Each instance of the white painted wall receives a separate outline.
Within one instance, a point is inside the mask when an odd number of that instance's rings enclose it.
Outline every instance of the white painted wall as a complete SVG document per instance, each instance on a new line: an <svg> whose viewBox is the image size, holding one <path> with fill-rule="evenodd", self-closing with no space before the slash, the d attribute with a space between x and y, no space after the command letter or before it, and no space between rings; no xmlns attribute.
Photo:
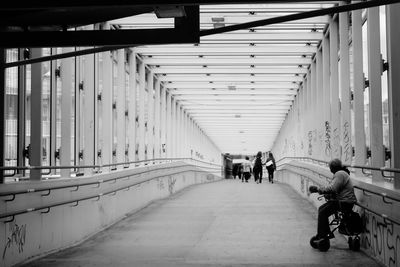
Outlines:
<svg viewBox="0 0 400 267"><path fill-rule="evenodd" d="M21 182L14 184L6 184L2 186L0 193L32 189L48 188L66 185L83 185L75 192L76 186L63 189L51 190L50 195L44 196L49 191L28 193L16 195L15 201L7 202L3 201L12 197L2 197L0 204L0 210L2 214L9 212L29 209L96 195L132 185L130 189L125 189L112 194L81 201L75 208L73 203L51 208L49 213L40 213L47 210L34 211L16 216L14 222L0 223L0 248L2 260L0 266L10 266L66 248L77 244L92 236L128 215L144 207L155 200L167 197L191 185L221 180L220 171L213 173L207 172L197 167L181 162L172 163L149 166L97 175L91 177L60 179L52 181L41 182L37 181ZM85 185L81 184L99 181L99 185Z"/></svg>

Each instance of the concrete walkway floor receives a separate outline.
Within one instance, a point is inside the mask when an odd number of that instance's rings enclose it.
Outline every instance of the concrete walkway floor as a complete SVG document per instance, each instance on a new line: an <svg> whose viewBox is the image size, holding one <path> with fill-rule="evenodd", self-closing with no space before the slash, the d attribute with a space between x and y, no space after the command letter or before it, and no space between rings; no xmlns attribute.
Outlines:
<svg viewBox="0 0 400 267"><path fill-rule="evenodd" d="M381 266L361 252L350 251L344 238L338 234L331 242L331 249L327 252L321 252L310 247L309 238L316 233L316 210L308 201L303 199L287 185L266 183L260 184L239 182L238 180L225 180L219 182L194 186L166 199L158 201L77 246L32 262L26 266L114 266L143 266L147 267L186 266L307 266Z"/></svg>

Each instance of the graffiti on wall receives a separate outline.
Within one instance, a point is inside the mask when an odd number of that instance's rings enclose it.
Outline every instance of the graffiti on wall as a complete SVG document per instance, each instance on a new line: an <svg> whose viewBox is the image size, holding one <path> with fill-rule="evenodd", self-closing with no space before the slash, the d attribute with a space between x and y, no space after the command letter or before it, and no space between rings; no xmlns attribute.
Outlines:
<svg viewBox="0 0 400 267"><path fill-rule="evenodd" d="M329 121L325 121L325 147L324 152L325 150L325 156L330 157L331 157L331 127Z"/></svg>
<svg viewBox="0 0 400 267"><path fill-rule="evenodd" d="M215 177L213 177L215 176L211 174L207 174L206 179L208 181L213 181Z"/></svg>
<svg viewBox="0 0 400 267"><path fill-rule="evenodd" d="M310 131L308 133L308 155L311 156L312 156L313 152L312 140L313 138L313 133L314 132Z"/></svg>
<svg viewBox="0 0 400 267"><path fill-rule="evenodd" d="M343 151L344 161L346 162L352 159L352 150L350 134L350 129L349 122L346 121L343 126Z"/></svg>
<svg viewBox="0 0 400 267"><path fill-rule="evenodd" d="M340 158L340 133L338 128L334 128L333 133L332 142L333 148L332 153L333 151L333 156L337 158Z"/></svg>
<svg viewBox="0 0 400 267"><path fill-rule="evenodd" d="M9 226L10 236L7 238L5 246L3 251L3 255L2 258L4 259L6 255L8 249L12 247L16 247L17 248L19 253L22 253L24 248L26 237L26 224L22 225L14 224L10 224Z"/></svg>
<svg viewBox="0 0 400 267"><path fill-rule="evenodd" d="M158 181L157 186L160 191L164 190L165 187L163 179L158 179Z"/></svg>
<svg viewBox="0 0 400 267"><path fill-rule="evenodd" d="M373 256L379 259L387 266L392 267L392 266L399 267L400 265L400 227L388 221L386 222L380 217L366 211L363 215L365 232L362 236L361 243L362 247L371 252Z"/></svg>
<svg viewBox="0 0 400 267"><path fill-rule="evenodd" d="M168 179L168 185L169 193L172 194L174 193L175 184L176 182L176 178L174 177L169 176Z"/></svg>

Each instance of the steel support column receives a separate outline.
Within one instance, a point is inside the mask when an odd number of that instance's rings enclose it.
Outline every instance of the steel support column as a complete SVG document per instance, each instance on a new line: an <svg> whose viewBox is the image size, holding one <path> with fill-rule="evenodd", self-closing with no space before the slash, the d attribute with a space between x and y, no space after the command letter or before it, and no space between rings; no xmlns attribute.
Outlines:
<svg viewBox="0 0 400 267"><path fill-rule="evenodd" d="M355 149L355 161L354 161L356 165L366 165L366 144L364 116L364 86L363 61L362 29L362 10L352 11L352 29L353 63L353 87L354 93L353 92L354 127L354 135L356 138L354 139ZM362 174L361 170L357 169L357 174L361 175Z"/></svg>
<svg viewBox="0 0 400 267"><path fill-rule="evenodd" d="M84 61L83 84L84 102L82 107L84 111L83 138L83 165L93 165L95 162L95 152L96 147L94 143L95 137L95 105L95 75L94 62L95 58L93 53L92 55L84 55ZM93 170L86 168L84 171L85 174L91 174Z"/></svg>
<svg viewBox="0 0 400 267"><path fill-rule="evenodd" d="M102 53L102 76L101 105L102 106L101 117L102 124L101 159L100 164L108 164L112 163L113 128L112 126L113 120L112 116L113 110L112 106L113 104L113 96L112 92L113 90L112 69L112 60L111 53L107 51Z"/></svg>
<svg viewBox="0 0 400 267"><path fill-rule="evenodd" d="M166 129L167 123L167 116L166 97L166 89L163 87L165 86L160 86L161 94L161 110L160 115L161 125L160 133L161 131L160 147L161 151L160 152L161 154L159 155L163 158L167 157L166 156L166 150L165 152L166 147L166 143L167 127Z"/></svg>
<svg viewBox="0 0 400 267"><path fill-rule="evenodd" d="M392 161L392 168L400 169L400 104L400 63L400 49L399 51L400 39L399 29L400 21L400 4L386 6L387 18L387 44L388 50L389 76L388 80L389 88L389 102L390 136ZM400 189L400 173L395 174L394 186L396 189Z"/></svg>
<svg viewBox="0 0 400 267"><path fill-rule="evenodd" d="M312 137L311 144L312 144L311 155L312 157L317 158L318 158L318 145L316 141L317 139L317 132L318 122L316 114L317 111L318 113L317 106L317 100L318 102L317 95L317 70L316 63L314 60L311 65L311 81L310 102L310 129Z"/></svg>
<svg viewBox="0 0 400 267"><path fill-rule="evenodd" d="M154 150L154 75L151 71L148 73L147 84L147 136L147 159L153 159L154 157L153 148Z"/></svg>
<svg viewBox="0 0 400 267"><path fill-rule="evenodd" d="M339 13L339 23L340 45L340 79L341 105L341 139L341 158L343 163L348 164L352 164L352 152L351 127L350 104L350 73L349 50L349 15L346 11L345 13Z"/></svg>
<svg viewBox="0 0 400 267"><path fill-rule="evenodd" d="M4 65L6 62L6 50L4 49L0 49L0 166L4 166L5 164L5 92L6 94L5 85L6 85L5 78L6 69L5 69ZM4 171L0 171L0 183L4 183Z"/></svg>
<svg viewBox="0 0 400 267"><path fill-rule="evenodd" d="M167 158L171 158L172 156L172 111L172 97L170 93L168 91L167 95L166 108L166 152ZM166 90L165 87L164 90Z"/></svg>
<svg viewBox="0 0 400 267"><path fill-rule="evenodd" d="M126 147L126 121L125 114L126 106L125 108L126 96L126 90L125 85L126 87L125 55L126 54L124 49L117 50L117 78L116 95L117 93L116 100L116 111L117 119L116 124L117 122L116 129L117 127L116 136L117 140L116 149L116 162L120 163L126 161L126 157L125 153ZM117 166L117 168L121 168L124 166Z"/></svg>
<svg viewBox="0 0 400 267"><path fill-rule="evenodd" d="M317 146L316 150L317 154L316 155L318 159L323 159L323 139L318 137L322 135L322 133L324 129L323 116L323 73L322 44L320 48L316 53L316 101L315 106L317 110L314 114L316 114L316 131L317 137L316 139L318 140L316 146Z"/></svg>
<svg viewBox="0 0 400 267"><path fill-rule="evenodd" d="M145 65L142 61L139 64L139 89L138 87L139 93L139 115L138 113L139 121L138 119L139 125L139 134L138 139L139 143L138 154L138 160L145 160L145 149L146 145L145 140L145 133L146 135L145 128L145 92L146 72Z"/></svg>
<svg viewBox="0 0 400 267"><path fill-rule="evenodd" d="M368 34L367 32L368 50L368 64L369 86L369 127L370 135L371 157L371 166L376 167L384 167L383 142L382 109L382 94L381 85L382 63L380 48L380 31L379 8L369 8L367 12ZM381 172L377 171L373 171L373 181L381 181L382 177Z"/></svg>
<svg viewBox="0 0 400 267"><path fill-rule="evenodd" d="M43 153L42 138L42 63L36 63L31 65L31 108L30 112L31 118L31 122L30 149L30 166L42 166L42 159ZM30 175L30 180L41 180L41 169L37 170L31 170ZM32 49L30 54L34 57L40 57L42 54L42 49L38 48L39 49Z"/></svg>
<svg viewBox="0 0 400 267"><path fill-rule="evenodd" d="M61 138L60 161L61 166L71 166L71 140L72 120L71 122L72 114L72 108L71 104L72 102L73 84L74 58L70 57L62 60L60 65L61 73L61 87L62 85L61 94L61 133L60 131ZM71 169L61 169L60 171L61 177L70 177ZM72 48L63 48L63 52L69 52L73 50Z"/></svg>
<svg viewBox="0 0 400 267"><path fill-rule="evenodd" d="M172 98L171 105L172 112L171 119L171 127L172 125L171 134L171 142L172 148L171 146L172 157L176 157L177 155L176 151L177 145L177 103L175 98Z"/></svg>
<svg viewBox="0 0 400 267"><path fill-rule="evenodd" d="M155 97L154 110L155 114L154 119L155 119L154 124L155 133L154 138L154 158L160 158L160 146L161 140L160 142L161 135L160 137L161 119L160 121L161 116L160 112L161 112L160 91L160 83L159 79L156 79L155 86Z"/></svg>
<svg viewBox="0 0 400 267"><path fill-rule="evenodd" d="M329 39L326 35L322 41L323 64L322 69L323 67L323 79L322 108L324 129L323 134L324 132L323 155L323 159L327 161L331 160L331 138L332 134L331 129L330 98L330 46Z"/></svg>
<svg viewBox="0 0 400 267"><path fill-rule="evenodd" d="M331 19L329 28L330 32L330 90L331 112L331 118L332 140L332 158L340 158L341 154L340 147L340 125L339 90L338 83L339 79L338 72L338 21Z"/></svg>
<svg viewBox="0 0 400 267"><path fill-rule="evenodd" d="M136 69L136 53L132 49L129 54L129 99L128 114L129 118L128 129L128 137L129 151L128 153L129 157L129 161L137 161L136 154L136 138L137 134L136 119L137 115L136 108L137 89L136 87L137 83L136 82L137 78Z"/></svg>

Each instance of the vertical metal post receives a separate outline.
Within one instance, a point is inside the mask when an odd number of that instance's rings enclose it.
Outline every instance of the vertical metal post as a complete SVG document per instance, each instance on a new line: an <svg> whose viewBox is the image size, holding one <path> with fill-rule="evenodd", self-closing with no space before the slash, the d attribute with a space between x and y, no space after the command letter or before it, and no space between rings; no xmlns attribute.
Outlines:
<svg viewBox="0 0 400 267"><path fill-rule="evenodd" d="M323 50L322 45L321 45L316 54L316 81L317 79L316 86L316 104L315 102L316 111L315 113L317 118L316 123L316 129L317 139L318 141L316 145L317 158L322 160L323 158L323 139L319 138L321 132L322 134L324 126L323 119L323 111L322 113L323 107L322 105L323 101L323 77L322 48Z"/></svg>
<svg viewBox="0 0 400 267"><path fill-rule="evenodd" d="M24 150L26 147L25 143L26 141L26 107L25 103L26 95L26 65L18 66L18 127L17 134L18 138L17 151L17 166L25 166L26 158L25 160ZM24 49L19 49L19 60L24 60ZM23 173L24 175L25 171L20 171L16 173Z"/></svg>
<svg viewBox="0 0 400 267"><path fill-rule="evenodd" d="M308 134L308 104L307 106L308 100L308 77L309 76L305 75L303 85L303 98L302 121L303 127L302 136L302 140L303 156L306 157L308 156L308 148L307 150L308 144L307 138Z"/></svg>
<svg viewBox="0 0 400 267"><path fill-rule="evenodd" d="M6 70L4 65L6 62L6 50L4 49L0 49L0 166L4 166L5 162L5 92L6 94L5 85L5 74ZM0 183L4 183L4 171L0 171Z"/></svg>
<svg viewBox="0 0 400 267"><path fill-rule="evenodd" d="M174 98L172 98L172 112L171 123L172 127L171 132L171 146L172 144L171 150L172 154L171 156L175 158L177 156L176 153L177 142L176 144L177 137L176 139L177 133L177 106L176 99Z"/></svg>
<svg viewBox="0 0 400 267"><path fill-rule="evenodd" d="M324 130L324 134L323 139L324 137L323 152L323 159L328 162L331 158L331 153L332 147L331 149L332 134L331 129L330 98L330 45L328 37L324 37L322 41L323 53L323 67L322 65L323 71L323 82L322 107Z"/></svg>
<svg viewBox="0 0 400 267"><path fill-rule="evenodd" d="M103 64L102 77L102 97L101 95L102 102L102 137L101 160L102 164L110 164L112 161L113 131L112 124L112 116L113 110L112 106L113 98L112 92L113 87L112 72L112 61L111 52L106 51L102 55Z"/></svg>
<svg viewBox="0 0 400 267"><path fill-rule="evenodd" d="M340 45L340 79L341 101L341 152L342 150L341 156L342 162L346 164L351 164L352 160L351 122L350 111L350 73L349 50L349 15L347 12L339 13L339 23Z"/></svg>
<svg viewBox="0 0 400 267"><path fill-rule="evenodd" d="M49 163L51 166L55 166L57 161L56 157L57 143L57 86L57 76L56 78L57 61L50 61L50 75L51 79L50 80L50 132L49 130L50 138ZM51 55L57 54L57 49L52 47L51 51ZM58 171L56 170L51 170L51 173L54 174Z"/></svg>
<svg viewBox="0 0 400 267"><path fill-rule="evenodd" d="M338 83L339 79L338 72L338 21L331 19L330 22L330 68L330 93L331 109L331 113L332 147L332 158L341 158L340 141L340 125L339 90Z"/></svg>
<svg viewBox="0 0 400 267"><path fill-rule="evenodd" d="M161 141L160 147L161 151L160 152L161 157L164 158L166 157L166 154L164 150L166 149L166 136L167 132L166 127L167 117L166 98L166 90L164 86L160 87L161 93L161 110L160 115L161 125L160 133L161 131L161 136L160 143Z"/></svg>
<svg viewBox="0 0 400 267"><path fill-rule="evenodd" d="M394 4L386 6L387 22L387 44L388 50L389 76L388 80L389 88L389 102L390 134L392 165L391 167L400 169L400 138L399 140L400 132L400 105L399 107L400 99L400 52L399 48L400 42L399 28L400 22L400 4ZM395 174L394 186L396 189L400 189L400 173Z"/></svg>
<svg viewBox="0 0 400 267"><path fill-rule="evenodd" d="M117 125L117 134L116 159L117 163L126 162L125 149L126 151L126 128L125 121L126 123L125 114L126 107L125 106L126 96L125 94L126 90L125 86L126 80L125 61L125 49L119 49L117 52L117 92L116 103ZM117 166L117 168L121 168L124 166Z"/></svg>
<svg viewBox="0 0 400 267"><path fill-rule="evenodd" d="M138 160L145 160L145 106L145 90L146 72L145 65L143 61L139 64L139 96L139 147Z"/></svg>
<svg viewBox="0 0 400 267"><path fill-rule="evenodd" d="M148 103L147 108L148 106L147 115L148 113L147 126L147 157L149 159L153 159L154 157L153 151L154 147L154 74L151 70L148 75L147 87L148 95L147 94L148 99Z"/></svg>
<svg viewBox="0 0 400 267"><path fill-rule="evenodd" d="M137 114L136 109L136 95L137 97L136 90L137 90L136 85L137 76L136 71L136 55L134 51L135 50L131 50L129 54L129 104L128 108L129 122L128 129L129 129L128 133L129 147L129 161L136 161L136 134L137 136L136 121Z"/></svg>
<svg viewBox="0 0 400 267"><path fill-rule="evenodd" d="M84 56L84 74L83 79L84 91L84 102L82 108L85 110L84 115L83 138L83 165L93 165L95 160L95 147L94 143L95 121L95 99L96 97L94 88L95 84L94 54L89 54ZM88 175L92 174L92 169L86 168L83 172Z"/></svg>
<svg viewBox="0 0 400 267"><path fill-rule="evenodd" d="M354 136L356 137L354 141L355 145L355 165L366 165L366 143L364 119L364 85L363 62L362 28L362 10L356 10L352 12L352 34L353 56L353 82L354 98L353 106L354 112ZM362 174L361 170L357 169L357 174L361 175Z"/></svg>
<svg viewBox="0 0 400 267"><path fill-rule="evenodd" d="M30 149L30 166L42 166L42 156L43 152L42 139L42 63L36 63L31 65L31 111L31 126ZM37 170L31 170L30 175L30 180L41 180L41 169ZM37 58L42 56L42 48L36 48L31 50L32 57Z"/></svg>
<svg viewBox="0 0 400 267"><path fill-rule="evenodd" d="M367 9L368 37L367 39L368 43L368 64L369 86L369 102L370 100L369 111L370 118L369 123L370 136L371 152L371 166L376 167L380 167L384 166L383 149L383 137L382 114L382 99L381 82L382 64L380 50L380 30L379 11L379 7ZM377 171L373 171L373 181L381 181L382 177L381 173Z"/></svg>
<svg viewBox="0 0 400 267"><path fill-rule="evenodd" d="M312 143L311 157L315 158L319 157L317 156L318 146L316 142L317 138L317 120L315 119L315 115L317 111L317 100L318 102L317 95L317 72L316 61L313 61L311 65L311 76L310 107L310 115L312 119L310 121L310 131L312 131L312 139L311 143Z"/></svg>
<svg viewBox="0 0 400 267"><path fill-rule="evenodd" d="M71 166L71 134L72 104L72 93L74 89L72 85L74 81L72 80L73 74L74 61L72 57L68 58L62 59L60 67L61 67L61 81L62 85L61 94L61 139L60 162L60 166ZM71 173L71 169L61 169L60 171L61 177L69 178ZM73 52L73 49L71 48L63 48L63 53Z"/></svg>
<svg viewBox="0 0 400 267"><path fill-rule="evenodd" d="M172 156L172 136L171 138L172 132L172 97L170 93L168 92L167 96L166 111L166 131L166 150L167 158L171 158Z"/></svg>
<svg viewBox="0 0 400 267"><path fill-rule="evenodd" d="M181 149L182 141L181 136L182 130L181 132L182 120L182 111L181 106L178 102L177 107L177 123L176 140L176 155L177 157L181 157Z"/></svg>
<svg viewBox="0 0 400 267"><path fill-rule="evenodd" d="M161 111L160 92L160 81L161 80L157 79L155 85L155 101L154 110L155 114L154 118L155 118L154 126L155 130L154 143L154 152L155 150L154 158L160 158L160 135L161 123L160 119L161 115L160 113Z"/></svg>

